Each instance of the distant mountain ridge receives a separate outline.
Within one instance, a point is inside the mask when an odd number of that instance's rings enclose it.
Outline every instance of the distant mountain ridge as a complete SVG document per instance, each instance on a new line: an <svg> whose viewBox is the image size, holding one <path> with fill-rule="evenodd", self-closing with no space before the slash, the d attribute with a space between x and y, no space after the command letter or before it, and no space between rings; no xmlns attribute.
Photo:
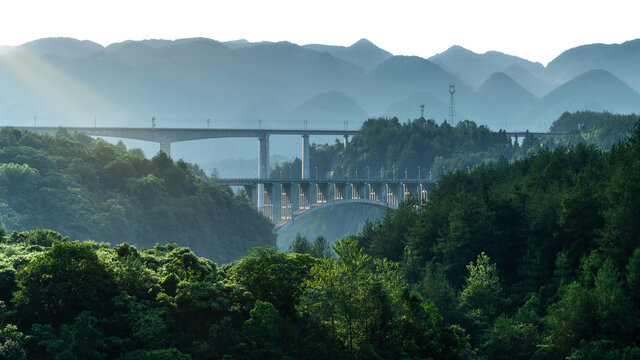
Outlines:
<svg viewBox="0 0 640 360"><path fill-rule="evenodd" d="M397 116L402 119L420 117L420 105L425 105L425 115L440 122L449 116L449 84L455 84L455 120L470 119L494 128L543 130L566 110L607 110L613 112L640 112L637 92L640 87L640 39L612 45L591 44L564 51L545 68L542 64L495 51L478 54L457 45L429 58L393 55L364 38L349 46L311 44L302 46L288 42L251 42L244 40L222 42L205 38L169 40L155 39L115 43L105 47L92 42L66 38L45 38L14 47L2 47L0 54L0 124L31 125L35 116L41 125L86 125L95 119L104 126L147 126L153 115L161 127L176 126L203 127L207 118L218 127L255 127L260 120L265 127L301 126L306 119L310 128L341 128L346 118L355 128L368 117ZM235 156L254 156L255 149L240 145Z"/></svg>

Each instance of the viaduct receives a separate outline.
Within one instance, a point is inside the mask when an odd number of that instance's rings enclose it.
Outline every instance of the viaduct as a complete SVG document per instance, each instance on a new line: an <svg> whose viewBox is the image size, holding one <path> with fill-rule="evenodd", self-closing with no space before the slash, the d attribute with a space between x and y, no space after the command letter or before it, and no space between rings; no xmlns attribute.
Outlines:
<svg viewBox="0 0 640 360"><path fill-rule="evenodd" d="M401 200L411 195L426 200L429 186L433 185L436 181L424 179L310 179L309 137L313 135L329 135L342 136L345 148L349 137L358 134L359 130L237 129L183 128L160 128L106 127L64 127L69 132L82 132L90 136L132 139L159 143L160 150L171 157L171 144L177 142L217 138L258 138L258 179L215 179L216 183L232 186L243 186L251 200L268 217L274 222L273 201L273 188L279 184L282 210L280 220L276 225L276 229L281 228L292 221L302 213L337 202L356 202L391 208L396 208ZM301 179L271 179L269 160L269 135L297 135L302 137L301 159L302 163ZM58 131L59 127L17 126L13 128L53 135ZM523 137L528 134L542 137L563 135L559 133L514 131L505 133L510 137ZM292 213L292 189L297 186L298 200L298 209ZM311 195L315 195L315 202L311 204ZM331 192L333 197L329 198Z"/></svg>

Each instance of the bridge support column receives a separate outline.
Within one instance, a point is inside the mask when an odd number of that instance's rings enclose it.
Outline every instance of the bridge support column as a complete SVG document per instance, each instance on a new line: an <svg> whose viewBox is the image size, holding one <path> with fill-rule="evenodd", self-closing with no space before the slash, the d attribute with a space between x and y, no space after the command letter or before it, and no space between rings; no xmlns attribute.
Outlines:
<svg viewBox="0 0 640 360"><path fill-rule="evenodd" d="M302 166L302 170L301 179L310 179L310 169L309 146L309 134L302 134L302 155L301 160Z"/></svg>
<svg viewBox="0 0 640 360"><path fill-rule="evenodd" d="M423 201L428 201L428 197L427 186L426 184L421 184L419 185L420 189L420 200Z"/></svg>
<svg viewBox="0 0 640 360"><path fill-rule="evenodd" d="M343 138L343 145L345 149L347 148L348 140L348 135L344 135Z"/></svg>
<svg viewBox="0 0 640 360"><path fill-rule="evenodd" d="M335 183L333 184L334 188L334 200L342 200L346 199L346 184L344 183Z"/></svg>
<svg viewBox="0 0 640 360"><path fill-rule="evenodd" d="M160 147L160 151L164 152L167 156L167 157L171 157L171 143L169 139L167 138L163 138L159 140Z"/></svg>
<svg viewBox="0 0 640 360"><path fill-rule="evenodd" d="M398 204L398 184L389 183L385 184L386 196L386 203L393 206L397 206Z"/></svg>
<svg viewBox="0 0 640 360"><path fill-rule="evenodd" d="M403 183L402 186L403 193L403 197L402 200L406 200L413 195L414 195L416 185L414 184L407 184Z"/></svg>
<svg viewBox="0 0 640 360"><path fill-rule="evenodd" d="M281 221L287 220L291 220L292 218L291 192L292 184L290 183L281 183Z"/></svg>
<svg viewBox="0 0 640 360"><path fill-rule="evenodd" d="M321 204L323 204L327 202L328 188L328 184L326 183L316 183L316 187L317 197L316 203Z"/></svg>
<svg viewBox="0 0 640 360"><path fill-rule="evenodd" d="M382 196L382 188L381 184L374 183L370 183L368 184L369 188L369 200L381 202L384 202L384 198Z"/></svg>
<svg viewBox="0 0 640 360"><path fill-rule="evenodd" d="M258 179L270 179L269 152L269 135L265 134L258 138L259 143L258 166ZM258 208L261 208L265 205L264 196L266 192L263 185L259 183L258 188Z"/></svg>
<svg viewBox="0 0 640 360"><path fill-rule="evenodd" d="M254 207L257 207L257 186L253 185L244 185L244 189L246 193L247 198Z"/></svg>
<svg viewBox="0 0 640 360"><path fill-rule="evenodd" d="M362 183L352 183L351 186L351 198L354 199L363 199L363 192L364 184Z"/></svg>
<svg viewBox="0 0 640 360"><path fill-rule="evenodd" d="M272 221L274 220L273 209L273 184L263 184L264 191L263 192L263 215L270 219Z"/></svg>
<svg viewBox="0 0 640 360"><path fill-rule="evenodd" d="M300 183L298 184L299 194L299 205L298 210L307 210L310 208L309 193L310 184L308 183Z"/></svg>

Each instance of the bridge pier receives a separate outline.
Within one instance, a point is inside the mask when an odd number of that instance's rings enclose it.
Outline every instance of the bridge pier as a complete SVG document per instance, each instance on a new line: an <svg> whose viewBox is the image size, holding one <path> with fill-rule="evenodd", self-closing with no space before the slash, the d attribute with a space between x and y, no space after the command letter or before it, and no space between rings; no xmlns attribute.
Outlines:
<svg viewBox="0 0 640 360"><path fill-rule="evenodd" d="M345 149L347 148L348 140L348 136L346 133L343 137L343 145Z"/></svg>
<svg viewBox="0 0 640 360"><path fill-rule="evenodd" d="M321 204L326 203L328 199L328 184L326 183L316 183L316 190L317 196L316 203Z"/></svg>
<svg viewBox="0 0 640 360"><path fill-rule="evenodd" d="M160 147L160 151L164 152L167 156L167 157L171 157L171 142L168 137L164 138L160 138L159 141Z"/></svg>
<svg viewBox="0 0 640 360"><path fill-rule="evenodd" d="M291 220L292 216L291 192L292 185L291 183L282 183L281 186L281 221L286 220Z"/></svg>
<svg viewBox="0 0 640 360"><path fill-rule="evenodd" d="M254 207L257 207L257 186L253 185L243 185L247 198Z"/></svg>
<svg viewBox="0 0 640 360"><path fill-rule="evenodd" d="M310 179L310 169L309 146L309 134L302 134L302 151L301 158L302 170L301 179Z"/></svg>
<svg viewBox="0 0 640 360"><path fill-rule="evenodd" d="M423 201L428 201L428 195L427 188L427 184L421 184L419 185L420 191L420 200Z"/></svg>
<svg viewBox="0 0 640 360"><path fill-rule="evenodd" d="M299 196L299 205L298 210L307 210L310 208L309 193L310 184L308 183L300 183L298 184Z"/></svg>
<svg viewBox="0 0 640 360"><path fill-rule="evenodd" d="M386 196L386 203L393 206L398 206L398 188L397 184L390 183L386 183L388 184L385 184Z"/></svg>
<svg viewBox="0 0 640 360"><path fill-rule="evenodd" d="M272 221L274 220L273 209L273 184L263 184L264 191L263 192L263 215L270 219Z"/></svg>
<svg viewBox="0 0 640 360"><path fill-rule="evenodd" d="M402 186L403 192L403 196L402 200L406 200L410 197L417 194L416 190L416 186L415 184L411 184L403 183Z"/></svg>
<svg viewBox="0 0 640 360"><path fill-rule="evenodd" d="M375 183L370 183L368 184L369 188L369 200L383 202L382 192L382 188L381 184Z"/></svg>
<svg viewBox="0 0 640 360"><path fill-rule="evenodd" d="M354 199L363 199L363 193L364 183L351 183L351 198Z"/></svg>
<svg viewBox="0 0 640 360"><path fill-rule="evenodd" d="M344 183L334 183L334 200L342 200L346 199L346 184Z"/></svg>
<svg viewBox="0 0 640 360"><path fill-rule="evenodd" d="M258 179L270 179L269 152L269 134L264 134L258 138L259 143L258 166ZM258 207L261 208L265 206L264 194L266 194L263 184L258 184ZM271 219L274 218L272 214Z"/></svg>

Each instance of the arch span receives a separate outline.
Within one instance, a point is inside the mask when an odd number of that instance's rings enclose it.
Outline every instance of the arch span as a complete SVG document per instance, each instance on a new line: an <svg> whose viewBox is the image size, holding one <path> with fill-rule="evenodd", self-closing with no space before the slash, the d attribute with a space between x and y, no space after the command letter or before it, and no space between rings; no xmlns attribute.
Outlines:
<svg viewBox="0 0 640 360"><path fill-rule="evenodd" d="M294 223L298 219L307 215L321 209L330 207L338 205L355 204L361 204L375 207L383 209L390 209L394 210L397 209L397 206L392 205L373 200L363 199L345 199L341 200L334 200L312 206L309 210L299 210L293 213L291 220L281 221L275 225L274 230L276 233L287 228L290 224Z"/></svg>

